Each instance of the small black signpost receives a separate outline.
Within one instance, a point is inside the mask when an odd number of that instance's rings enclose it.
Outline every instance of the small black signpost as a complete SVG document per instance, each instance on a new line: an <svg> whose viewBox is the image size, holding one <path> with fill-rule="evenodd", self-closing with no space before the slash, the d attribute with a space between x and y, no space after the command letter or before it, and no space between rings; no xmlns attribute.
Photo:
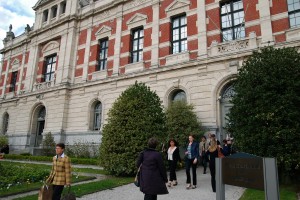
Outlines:
<svg viewBox="0 0 300 200"><path fill-rule="evenodd" d="M216 194L217 200L225 200L225 184L243 187L256 189L265 191L265 200L279 200L279 194L278 177L276 160L273 158L264 158L255 156L250 154L242 153L238 153L231 156L223 158L216 158Z"/></svg>

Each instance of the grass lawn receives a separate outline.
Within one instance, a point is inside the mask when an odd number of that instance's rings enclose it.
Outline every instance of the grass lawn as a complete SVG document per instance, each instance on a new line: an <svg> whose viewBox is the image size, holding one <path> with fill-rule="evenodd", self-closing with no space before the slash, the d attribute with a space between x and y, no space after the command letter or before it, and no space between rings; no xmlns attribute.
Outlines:
<svg viewBox="0 0 300 200"><path fill-rule="evenodd" d="M296 190L296 186L288 186L280 185L280 200L297 200ZM246 190L243 195L240 199L241 200L263 200L265 199L264 195L265 195L264 191L257 190L253 189L246 189Z"/></svg>
<svg viewBox="0 0 300 200"><path fill-rule="evenodd" d="M71 187L71 191L75 193L76 197L83 197L81 196L104 190L109 189L123 185L128 184L133 182L133 177L124 177L126 178L118 177L112 177L104 180L82 184L74 186ZM36 200L38 197L37 193L36 195L32 195L20 198L14 199L17 200ZM64 193L68 191L65 188Z"/></svg>
<svg viewBox="0 0 300 200"><path fill-rule="evenodd" d="M4 197L6 196L13 195L26 192L32 191L40 189L43 184L40 182L34 182L36 183L31 183L29 184L25 183L18 185L12 186L8 189L0 190L0 197ZM78 179L74 174L72 177L72 183L74 183L89 180L95 179L95 177L87 176L78 176Z"/></svg>

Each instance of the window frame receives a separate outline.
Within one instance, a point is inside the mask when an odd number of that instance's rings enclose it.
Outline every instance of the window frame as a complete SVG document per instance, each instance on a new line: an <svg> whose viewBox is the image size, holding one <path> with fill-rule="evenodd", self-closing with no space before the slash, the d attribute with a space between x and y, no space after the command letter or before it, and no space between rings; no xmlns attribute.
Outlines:
<svg viewBox="0 0 300 200"><path fill-rule="evenodd" d="M108 50L108 45L109 41L107 37L106 38L100 39L98 43L99 47L98 56L98 62L97 69L95 70L99 71L103 71L106 70L107 66ZM102 60L101 57L103 51L104 53L104 57ZM104 43L106 43L104 47L101 45Z"/></svg>
<svg viewBox="0 0 300 200"><path fill-rule="evenodd" d="M53 54L51 55L50 55L46 57L45 56L44 67L43 78L43 82L50 82L54 80L55 70L57 62L57 58L57 54ZM49 73L48 71L47 73L48 69L49 64L51 64L51 67ZM52 57L52 61L51 63L48 63L48 59L51 59ZM53 58L56 58L55 61L56 62L53 62ZM47 75L49 75L49 80L47 79Z"/></svg>
<svg viewBox="0 0 300 200"><path fill-rule="evenodd" d="M60 3L60 15L65 13L66 11L66 7L67 3L68 2L64 1Z"/></svg>
<svg viewBox="0 0 300 200"><path fill-rule="evenodd" d="M48 21L49 11L48 9L47 9L43 11L43 20L42 21L43 23Z"/></svg>
<svg viewBox="0 0 300 200"><path fill-rule="evenodd" d="M132 29L131 34L131 51L130 53L131 57L130 62L133 63L139 62L143 60L143 56L144 40L144 28L142 27L137 27L139 28ZM137 50L134 50L134 42L137 41ZM140 50L139 46L140 47L141 40L143 42L143 46ZM138 37L136 38L134 38L134 36L137 31L138 33ZM137 57L136 58L138 59L134 60L134 55L136 52ZM141 35L141 30L143 33L141 38L140 34ZM141 52L141 57L140 55Z"/></svg>
<svg viewBox="0 0 300 200"><path fill-rule="evenodd" d="M182 15L178 15L171 18L171 34L172 38L171 43L171 53L174 54L183 52L188 51L187 42L187 18L186 14L180 14ZM186 27L186 38L181 38L182 27L183 28ZM178 36L178 40L174 40L174 30L178 30L177 29L179 30ZM177 42L179 43L178 52L174 52L174 43L175 43ZM174 28L174 21L177 19L179 19L179 23L178 27ZM184 17L186 18L186 23L185 25L181 25L181 18ZM182 45L185 40L186 42L186 50L182 50Z"/></svg>
<svg viewBox="0 0 300 200"><path fill-rule="evenodd" d="M235 31L236 28L243 28L246 35L245 24L244 20L240 23L238 25L234 25L234 19L235 21L234 14L243 11L244 16L243 19L245 19L245 17L244 4L242 9L234 10L233 4L240 1L243 5L243 0L228 0L224 1L221 1L220 4L220 16L221 34L221 38L222 42L234 41L235 40L245 38L245 34L244 37L237 37ZM228 14L231 19L231 24L229 27L223 28L222 25L222 16L227 16ZM224 36L223 32L228 30L232 30L231 34L232 38L230 39L226 39ZM230 12L222 14L222 7L226 4L230 6Z"/></svg>
<svg viewBox="0 0 300 200"><path fill-rule="evenodd" d="M300 27L300 21L299 24L294 23L296 24L293 26L291 26L291 18L290 17L291 15L299 13L300 15L300 8L298 9L293 10L291 11L290 12L289 7L290 3L289 5L289 0L287 0L288 11L289 25L290 28L295 28ZM293 1L293 6L295 2L294 1L294 0ZM293 19L295 19L294 17ZM300 19L300 16L299 17Z"/></svg>
<svg viewBox="0 0 300 200"><path fill-rule="evenodd" d="M13 71L11 76L11 80L10 85L9 92L15 92L17 82L18 72L19 71Z"/></svg>
<svg viewBox="0 0 300 200"><path fill-rule="evenodd" d="M3 135L6 135L8 131L9 125L9 115L6 111L4 115L3 115L2 130Z"/></svg>
<svg viewBox="0 0 300 200"><path fill-rule="evenodd" d="M97 101L93 107L93 123L92 130L95 131L99 131L101 129L102 113L102 103L99 101ZM97 119L99 119L99 121L97 124ZM99 116L99 118L96 117ZM98 109L97 107L98 105ZM98 127L97 125L98 123Z"/></svg>
<svg viewBox="0 0 300 200"><path fill-rule="evenodd" d="M51 8L51 19L56 18L58 13L58 6L56 5L52 7Z"/></svg>

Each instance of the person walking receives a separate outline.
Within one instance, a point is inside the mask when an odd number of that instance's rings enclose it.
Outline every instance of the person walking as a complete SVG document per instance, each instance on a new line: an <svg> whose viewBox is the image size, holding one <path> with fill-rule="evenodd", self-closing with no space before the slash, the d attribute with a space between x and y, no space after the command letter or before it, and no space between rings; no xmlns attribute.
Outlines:
<svg viewBox="0 0 300 200"><path fill-rule="evenodd" d="M170 139L168 145L169 143L169 147L167 153L169 167L170 175L169 181L167 185L168 187L175 186L178 184L176 174L176 169L178 160L180 163L181 161L178 145L177 143L174 139Z"/></svg>
<svg viewBox="0 0 300 200"><path fill-rule="evenodd" d="M62 192L64 188L64 185L70 186L71 184L71 162L69 157L64 154L64 151L65 147L64 143L59 143L57 144L56 145L56 156L53 157L53 164L51 172L47 180L46 179L46 183L51 184L53 184L53 191L52 200L60 200Z"/></svg>
<svg viewBox="0 0 300 200"><path fill-rule="evenodd" d="M218 147L219 149L221 148L220 145L217 144L217 140L214 139L210 141L210 145L207 151L207 157L209 154L209 165L211 177L211 184L213 192L216 192L216 182L215 175L216 173L215 158L219 157L218 156Z"/></svg>
<svg viewBox="0 0 300 200"><path fill-rule="evenodd" d="M148 148L143 151L139 156L138 160L137 161L137 167L140 167L140 191L144 193L144 200L157 200L157 195L169 194L167 189L166 184L168 182L166 170L163 161L162 155L158 152L155 149L158 143L158 141L154 138L150 138L148 141Z"/></svg>
<svg viewBox="0 0 300 200"><path fill-rule="evenodd" d="M191 189L189 188L195 189L197 186L197 177L196 173L197 163L199 155L199 142L198 144L195 140L194 142L194 137L195 136L191 135L189 137L189 142L187 146L185 154L186 172L187 179L186 182L187 184L186 189ZM191 185L191 181L190 168L192 168L193 181L193 185Z"/></svg>
<svg viewBox="0 0 300 200"><path fill-rule="evenodd" d="M199 152L201 165L203 166L204 170L203 169L203 174L206 174L207 164L208 159L206 155L206 151L208 150L209 144L207 141L205 136L202 136L201 138L201 142L199 144Z"/></svg>

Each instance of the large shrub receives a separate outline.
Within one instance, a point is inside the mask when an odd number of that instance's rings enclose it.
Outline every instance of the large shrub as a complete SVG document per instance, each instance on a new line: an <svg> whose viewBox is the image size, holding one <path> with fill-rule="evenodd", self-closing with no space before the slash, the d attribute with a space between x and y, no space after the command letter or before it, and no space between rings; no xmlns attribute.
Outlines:
<svg viewBox="0 0 300 200"><path fill-rule="evenodd" d="M295 48L288 48L276 49L269 47L253 53L244 63L242 67L239 71L235 86L236 95L234 96L232 101L234 105L231 110L229 117L228 131L232 133L240 150L260 156L267 157L276 157L280 171L288 172L290 175L295 173L300 164L300 159L299 155L300 149L299 143L300 139L300 61L300 55Z"/></svg>
<svg viewBox="0 0 300 200"><path fill-rule="evenodd" d="M49 133L46 133L44 138L42 142L42 147L43 155L47 156L51 156L55 155L55 148L56 144L54 140L54 138L51 133L52 132L47 132Z"/></svg>
<svg viewBox="0 0 300 200"><path fill-rule="evenodd" d="M183 147L187 145L189 135L192 134L196 136L195 140L199 140L200 136L202 136L204 132L201 126L201 122L199 121L198 120L197 116L193 110L195 108L191 105L190 105L183 101L174 101L168 108L166 112L166 122L167 132L168 138L173 138L178 141L179 145Z"/></svg>
<svg viewBox="0 0 300 200"><path fill-rule="evenodd" d="M8 145L8 141L9 143L8 138L8 137L4 135L1 135L0 133L0 147L1 149L4 145Z"/></svg>
<svg viewBox="0 0 300 200"><path fill-rule="evenodd" d="M102 142L100 146L100 162L103 167L112 174L119 175L128 175L133 174L136 169L135 164L139 152L141 152L147 144L148 139L154 136L161 140L161 142L165 134L165 116L159 98L155 92L151 91L149 87L142 83L135 83L123 92L114 103L108 114L108 122L103 129L103 133Z"/></svg>

